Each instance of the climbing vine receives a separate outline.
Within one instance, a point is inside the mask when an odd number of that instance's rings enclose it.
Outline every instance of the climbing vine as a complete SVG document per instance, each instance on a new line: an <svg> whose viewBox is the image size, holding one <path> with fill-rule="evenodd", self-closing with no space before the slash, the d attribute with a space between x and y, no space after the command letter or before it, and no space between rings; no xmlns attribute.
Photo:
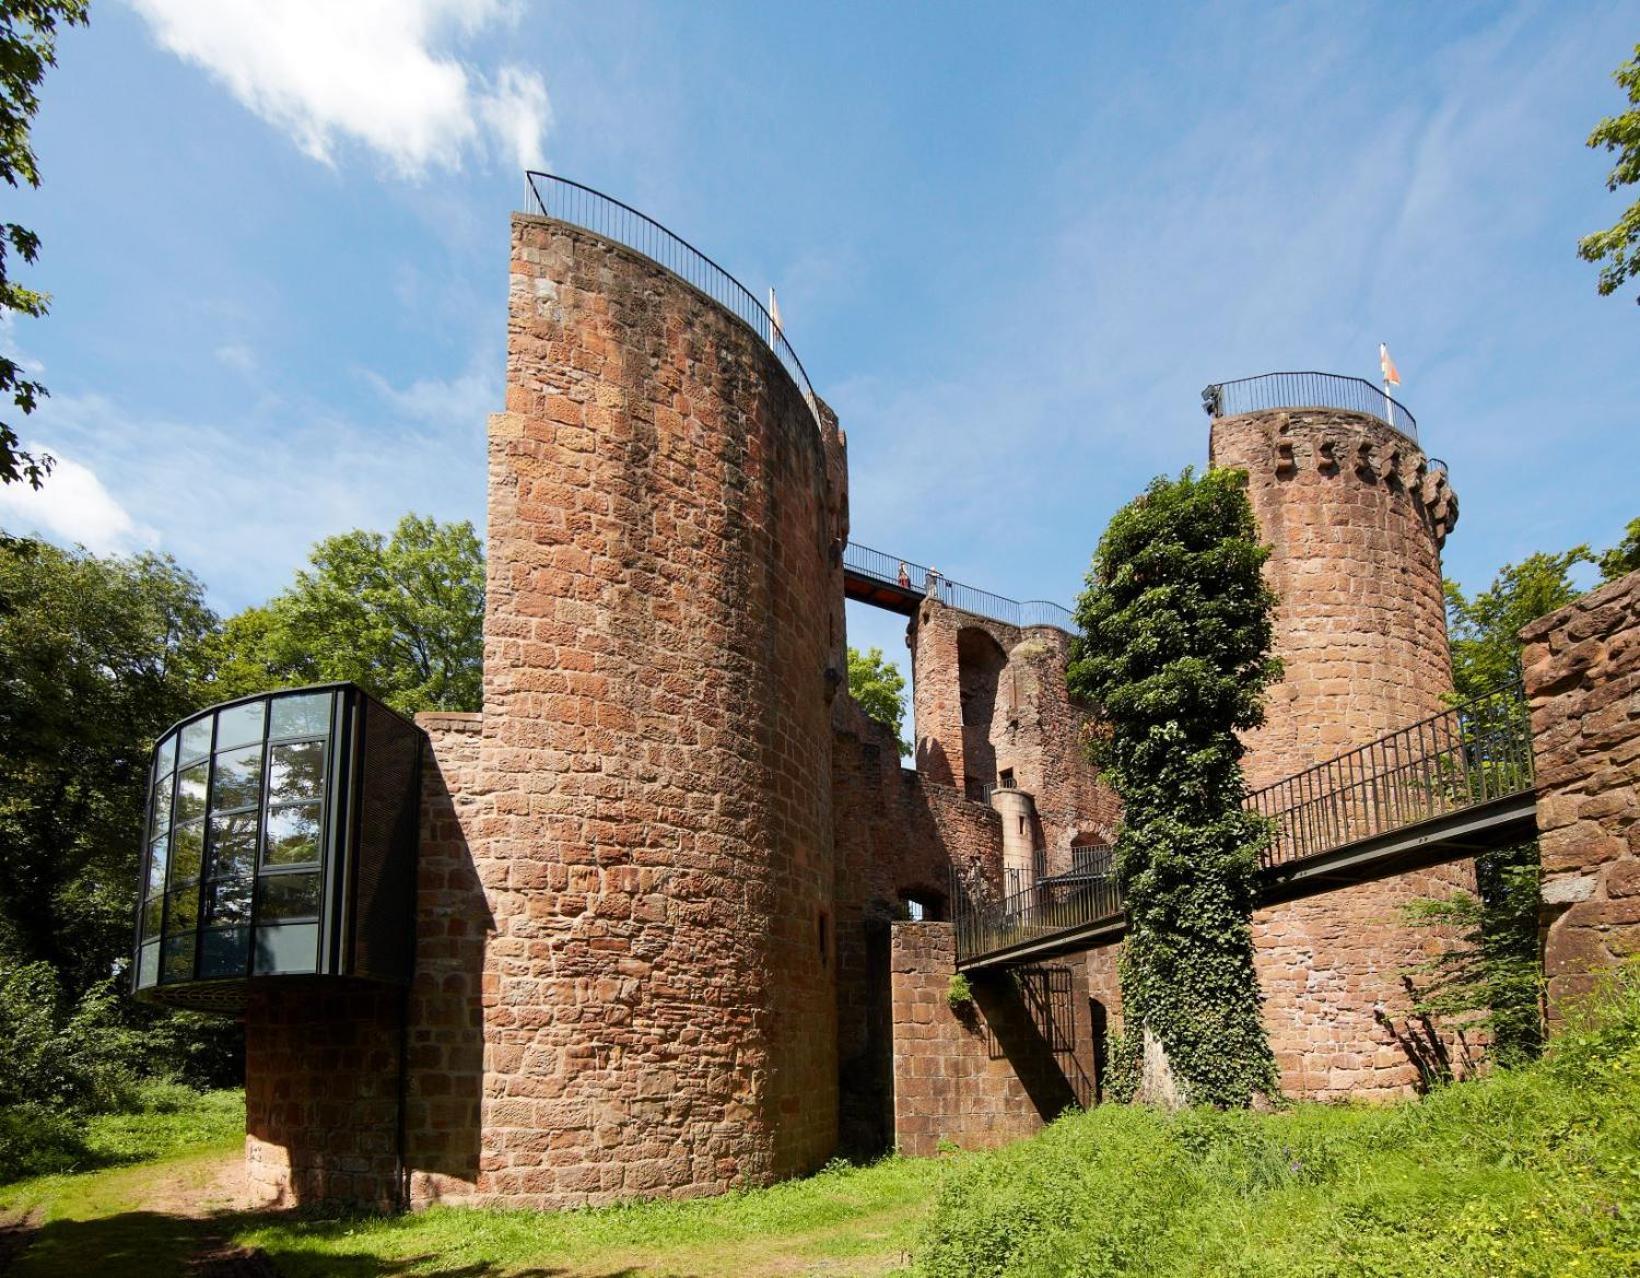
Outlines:
<svg viewBox="0 0 1640 1278"><path fill-rule="evenodd" d="M1211 470L1198 477L1188 468L1176 481L1163 476L1113 518L1100 542L1076 613L1080 631L1067 676L1071 692L1100 708L1106 729L1093 747L1096 762L1125 802L1125 822L1117 840L1114 869L1125 898L1129 926L1119 971L1127 1032L1111 1053L1119 1092L1133 1092L1149 1038L1159 1045L1184 1102L1240 1106L1276 1088L1273 1057L1262 1027L1250 924L1260 852L1268 835L1262 820L1245 810L1239 732L1262 723L1262 692L1281 672L1271 653L1274 595L1260 575L1265 559L1241 471Z"/></svg>

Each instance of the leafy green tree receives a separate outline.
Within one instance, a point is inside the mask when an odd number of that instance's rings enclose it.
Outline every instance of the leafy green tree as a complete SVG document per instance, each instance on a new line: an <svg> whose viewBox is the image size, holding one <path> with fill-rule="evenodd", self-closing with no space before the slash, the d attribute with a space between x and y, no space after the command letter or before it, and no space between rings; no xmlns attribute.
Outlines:
<svg viewBox="0 0 1640 1278"><path fill-rule="evenodd" d="M886 660L880 647L872 647L863 655L851 645L847 650L849 693L868 716L892 730L901 756L910 756L913 748L903 737L904 695L906 683L896 663Z"/></svg>
<svg viewBox="0 0 1640 1278"><path fill-rule="evenodd" d="M262 607L250 608L228 620L217 652L221 695L237 695L283 685L348 680L358 683L401 712L479 709L482 697L484 550L470 522L444 523L410 513L401 520L390 537L360 529L325 539L313 548L308 567L298 572L292 586Z"/></svg>
<svg viewBox="0 0 1640 1278"><path fill-rule="evenodd" d="M1470 598L1454 580L1444 583L1456 699L1465 702L1520 679L1519 632L1525 625L1575 599L1582 592L1571 582L1570 571L1577 564L1595 562L1587 546L1581 545L1559 553L1536 553L1517 564L1506 565L1488 588Z"/></svg>
<svg viewBox="0 0 1640 1278"><path fill-rule="evenodd" d="M150 555L105 558L24 539L0 554L0 954L14 962L45 961L59 974L71 999L106 977L128 952L151 746L169 725L202 702L216 617L205 604L200 583L170 560Z"/></svg>
<svg viewBox="0 0 1640 1278"><path fill-rule="evenodd" d="M47 68L54 66L57 25L74 26L87 21L87 0L0 0L0 176L14 189L21 183L38 188L40 176L30 134L32 120L39 107L38 90ZM21 285L11 278L8 254L14 253L28 264L38 259L39 235L15 223L0 224L0 315L23 314L39 318L48 311L49 296ZM13 425L0 420L0 484L26 481L38 489L50 467L52 459L23 451ZM24 416L34 411L39 399L49 392L37 381L27 376L16 361L0 353L0 397L7 397Z"/></svg>
<svg viewBox="0 0 1640 1278"><path fill-rule="evenodd" d="M1076 614L1080 630L1067 675L1071 692L1099 708L1108 733L1094 746L1096 760L1123 800L1126 817L1115 848L1115 873L1125 897L1129 925L1121 962L1121 988L1127 1027L1115 1071L1129 1097L1138 1083L1138 1061L1146 1040L1159 1044L1186 1103L1241 1106L1276 1087L1275 1065L1261 1022L1250 921L1255 899L1259 854L1269 836L1264 822L1246 809L1239 734L1263 722L1262 693L1282 669L1272 653L1274 595L1260 574L1269 550L1260 543L1242 472L1212 469L1198 479L1188 468L1177 481L1162 477L1114 517L1099 544Z"/></svg>
<svg viewBox="0 0 1640 1278"><path fill-rule="evenodd" d="M1619 188L1640 182L1640 45L1636 45L1634 58L1618 68L1613 77L1626 94L1632 109L1600 121L1587 140L1588 146L1616 153L1616 161L1607 178L1607 189L1615 193ZM1606 262L1600 271L1598 289L1603 296L1613 293L1631 277L1640 276L1640 199L1626 209L1613 226L1583 238L1579 243L1579 255L1589 262Z"/></svg>
<svg viewBox="0 0 1640 1278"><path fill-rule="evenodd" d="M1633 571L1640 570L1640 517L1627 524L1624 536L1617 545L1602 553L1598 560L1603 582L1610 582Z"/></svg>

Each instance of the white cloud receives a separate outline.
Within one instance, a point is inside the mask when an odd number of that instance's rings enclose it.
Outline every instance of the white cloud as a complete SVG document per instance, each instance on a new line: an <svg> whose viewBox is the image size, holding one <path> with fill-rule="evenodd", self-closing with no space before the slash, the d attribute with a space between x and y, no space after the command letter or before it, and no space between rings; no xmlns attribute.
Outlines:
<svg viewBox="0 0 1640 1278"><path fill-rule="evenodd" d="M255 353L244 343L228 343L215 348L214 355L218 362L235 371L246 374L255 372L258 366Z"/></svg>
<svg viewBox="0 0 1640 1278"><path fill-rule="evenodd" d="M151 528L140 525L110 493L93 470L48 445L31 443L28 450L35 455L50 454L56 462L40 490L23 483L0 485L0 525L12 533L32 532L61 543L82 545L96 553L124 552L158 543L158 534Z"/></svg>
<svg viewBox="0 0 1640 1278"><path fill-rule="evenodd" d="M308 156L333 167L340 138L362 143L381 154L401 176L415 177L432 168L458 169L465 154L477 150L508 162L539 167L551 110L541 74L513 65L501 65L491 75L471 70L442 46L514 17L515 7L503 0L263 0L130 0L164 48L210 72L249 110L286 133Z"/></svg>
<svg viewBox="0 0 1640 1278"><path fill-rule="evenodd" d="M375 372L366 370L364 376L390 406L401 415L434 427L458 428L484 427L490 413L502 411L504 393L501 358L497 356L487 367L474 362L466 372L449 379L428 378L418 379L404 388L395 387Z"/></svg>

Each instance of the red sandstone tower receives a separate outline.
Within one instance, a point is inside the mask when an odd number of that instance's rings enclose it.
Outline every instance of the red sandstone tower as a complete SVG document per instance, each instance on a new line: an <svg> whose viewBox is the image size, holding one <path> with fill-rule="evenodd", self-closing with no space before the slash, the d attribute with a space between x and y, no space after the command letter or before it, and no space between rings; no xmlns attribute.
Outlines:
<svg viewBox="0 0 1640 1278"><path fill-rule="evenodd" d="M647 257L568 223L519 214L513 221L506 412L491 419L489 567L483 761L495 808L473 851L495 924L484 967L483 1197L554 1207L658 1193L707 1193L812 1169L832 1153L837 1125L829 697L832 615L842 584L827 507L827 451L816 411L758 333Z"/></svg>
<svg viewBox="0 0 1640 1278"><path fill-rule="evenodd" d="M1309 375L1304 382L1260 378L1219 388L1210 440L1211 465L1244 469L1261 534L1273 549L1265 571L1279 598L1275 645L1286 673L1268 695L1266 725L1249 736L1245 772L1251 790L1270 784L1441 711L1451 687L1439 550L1457 518L1457 502L1442 464L1431 465L1413 436L1414 424L1401 408L1397 430L1381 418L1374 389L1354 379ZM1259 910L1254 918L1267 1021L1288 1094L1332 1098L1395 1095L1417 1080L1417 1073L1377 1010L1405 1004L1401 975L1423 957L1431 935L1402 923L1397 906L1414 897L1444 895L1455 886L1473 887L1472 862L1462 862ZM1294 403L1307 398L1320 403L1361 403L1360 409L1295 407L1236 412L1238 401Z"/></svg>

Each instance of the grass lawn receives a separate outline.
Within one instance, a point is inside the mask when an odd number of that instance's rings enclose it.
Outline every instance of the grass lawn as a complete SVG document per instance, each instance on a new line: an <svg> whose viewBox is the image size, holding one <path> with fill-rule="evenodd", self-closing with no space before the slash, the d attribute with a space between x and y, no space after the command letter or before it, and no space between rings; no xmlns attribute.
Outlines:
<svg viewBox="0 0 1640 1278"><path fill-rule="evenodd" d="M148 1161L0 1186L0 1213L30 1220L26 1249L13 1248L10 1275L92 1278L163 1274L487 1278L509 1275L677 1275L878 1274L909 1269L927 1276L1210 1275L1231 1278L1422 1278L1426 1274L1640 1276L1640 965L1610 997L1600 1021L1560 1036L1545 1061L1388 1108L1300 1105L1272 1114L1156 1111L1116 1106L1064 1118L1037 1137L1000 1151L921 1162L891 1158L865 1168L836 1166L806 1180L689 1203L654 1202L557 1214L442 1208L396 1218L247 1212L231 1205L241 1183L239 1099L231 1094L203 1098L192 1108L92 1121L86 1144L108 1161L147 1156Z"/></svg>

